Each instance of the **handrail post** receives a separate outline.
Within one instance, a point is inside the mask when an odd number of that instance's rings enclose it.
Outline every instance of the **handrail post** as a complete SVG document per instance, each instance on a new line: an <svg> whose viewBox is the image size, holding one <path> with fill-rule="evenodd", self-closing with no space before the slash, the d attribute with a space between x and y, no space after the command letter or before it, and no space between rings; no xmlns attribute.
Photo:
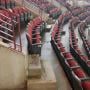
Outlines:
<svg viewBox="0 0 90 90"><path fill-rule="evenodd" d="M19 37L20 45L20 51L22 51L22 47L21 36L20 25L20 21L19 16L17 16L18 28Z"/></svg>
<svg viewBox="0 0 90 90"><path fill-rule="evenodd" d="M12 25L13 35L14 47L15 50L16 48L16 41L15 38L16 40L15 34L14 25ZM12 23L14 24L13 20Z"/></svg>

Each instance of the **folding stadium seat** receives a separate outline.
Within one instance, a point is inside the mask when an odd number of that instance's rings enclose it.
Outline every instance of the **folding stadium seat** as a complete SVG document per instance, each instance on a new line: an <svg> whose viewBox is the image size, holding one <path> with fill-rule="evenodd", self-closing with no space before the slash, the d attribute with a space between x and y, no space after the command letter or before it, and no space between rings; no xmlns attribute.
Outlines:
<svg viewBox="0 0 90 90"><path fill-rule="evenodd" d="M76 43L77 45L77 40L74 38L72 38L72 42Z"/></svg>
<svg viewBox="0 0 90 90"><path fill-rule="evenodd" d="M40 27L42 23L40 22L42 22L40 18L36 17L38 18L36 18L31 22L28 24L28 34L31 34L29 36L33 36L31 38L32 40L31 49L28 50L31 50L31 54L40 54L41 52L41 39L40 32L40 28L37 27ZM53 33L54 35L54 32ZM29 38L30 38L31 37L29 37Z"/></svg>
<svg viewBox="0 0 90 90"><path fill-rule="evenodd" d="M31 16L31 14L29 10L23 7L17 7L15 8L14 8L10 11L13 13L14 13L19 16L20 20L21 23L26 22L28 22L30 20Z"/></svg>
<svg viewBox="0 0 90 90"><path fill-rule="evenodd" d="M86 75L83 70L79 67L80 68L74 68L73 70L76 75L80 78L85 78L86 76Z"/></svg>
<svg viewBox="0 0 90 90"><path fill-rule="evenodd" d="M51 37L52 35L51 39L52 37L52 40L54 40L55 34L55 32L53 30Z"/></svg>
<svg viewBox="0 0 90 90"><path fill-rule="evenodd" d="M88 60L87 56L81 55L79 56L86 62Z"/></svg>
<svg viewBox="0 0 90 90"><path fill-rule="evenodd" d="M58 19L58 23L60 27L63 23L63 15L60 15Z"/></svg>
<svg viewBox="0 0 90 90"><path fill-rule="evenodd" d="M76 47L75 49L79 54L80 56L82 54L81 50L79 48L77 49Z"/></svg>
<svg viewBox="0 0 90 90"><path fill-rule="evenodd" d="M84 81L81 83L83 88L83 90L90 90L90 80L85 80L87 81Z"/></svg>
<svg viewBox="0 0 90 90"><path fill-rule="evenodd" d="M79 65L77 63L74 59L70 59L69 61L68 59L68 63L70 67L74 67Z"/></svg>
<svg viewBox="0 0 90 90"><path fill-rule="evenodd" d="M76 50L78 50L78 46L77 45L73 45L73 48Z"/></svg>
<svg viewBox="0 0 90 90"><path fill-rule="evenodd" d="M63 47L63 45L60 41L56 42L58 43L58 47L61 48Z"/></svg>
<svg viewBox="0 0 90 90"><path fill-rule="evenodd" d="M71 54L72 53L67 52L63 54L66 59L72 59L73 58Z"/></svg>
<svg viewBox="0 0 90 90"><path fill-rule="evenodd" d="M60 50L62 53L66 52L65 47L61 47Z"/></svg>

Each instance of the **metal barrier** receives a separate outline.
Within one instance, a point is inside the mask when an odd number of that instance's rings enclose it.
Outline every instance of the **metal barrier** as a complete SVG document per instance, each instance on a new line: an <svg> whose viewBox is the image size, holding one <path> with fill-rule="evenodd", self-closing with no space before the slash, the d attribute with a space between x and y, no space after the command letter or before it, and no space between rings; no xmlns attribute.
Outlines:
<svg viewBox="0 0 90 90"><path fill-rule="evenodd" d="M0 24L1 22L0 27L0 38L6 43L8 43L12 45L9 47L13 49L21 52L22 50L21 36L20 33L20 20L18 14L17 16L15 15L17 18L16 22L15 19L14 21L12 17L8 17L1 13L0 12L0 17L3 17L1 18L0 19ZM15 32L15 24L17 26L17 30L19 37L19 43L16 43L16 36L17 36ZM13 14L12 16L14 17Z"/></svg>

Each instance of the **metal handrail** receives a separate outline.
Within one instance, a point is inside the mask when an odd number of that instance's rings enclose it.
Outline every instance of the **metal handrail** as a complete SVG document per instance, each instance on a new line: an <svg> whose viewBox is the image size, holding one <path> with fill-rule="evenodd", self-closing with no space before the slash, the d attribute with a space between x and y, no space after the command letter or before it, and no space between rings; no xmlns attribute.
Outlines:
<svg viewBox="0 0 90 90"><path fill-rule="evenodd" d="M1 16L7 19L7 21L4 21L4 20L0 18L0 22L2 22L2 24L5 24L9 26L10 27L12 28L10 29L7 27L3 25L0 25L1 28L6 30L12 33L9 33L11 34L4 32L6 31L4 31L0 29L0 32L4 34L5 35L7 35L7 37L6 37L2 35L0 35L0 38L4 39L9 42L12 43L13 43L14 46L13 49L17 50L17 45L18 47L19 45L19 50L17 51L20 51L21 53L22 49L21 36L20 32L21 34L20 27L20 19L18 15L14 15L17 17L17 21L13 20L13 18L8 17L1 13L0 14ZM18 43L20 44L16 43L16 38L14 26L15 24L16 23L18 27L19 38L20 42L19 40L20 43ZM12 40L11 40L7 38L8 36L12 38ZM10 48L12 48L11 46ZM9 22L8 23L8 21L9 21Z"/></svg>

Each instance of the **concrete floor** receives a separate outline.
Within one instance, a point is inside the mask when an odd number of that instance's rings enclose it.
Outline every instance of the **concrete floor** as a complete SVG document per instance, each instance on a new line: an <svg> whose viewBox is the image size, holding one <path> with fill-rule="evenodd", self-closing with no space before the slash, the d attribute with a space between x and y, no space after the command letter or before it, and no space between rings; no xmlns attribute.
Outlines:
<svg viewBox="0 0 90 90"><path fill-rule="evenodd" d="M62 35L61 40L61 41L63 44L66 50L69 51L70 50L69 47L69 26L70 24L69 23L65 25L64 24L63 31L65 31L65 35Z"/></svg>
<svg viewBox="0 0 90 90"><path fill-rule="evenodd" d="M58 90L71 90L71 87L68 80L67 79L67 78L60 64L61 63L59 63L54 51L53 50L50 42L51 40L51 36L52 28L51 30L50 32L46 32L43 39L43 43L41 53L41 59L44 60L48 60L51 64L52 66L56 77ZM61 40L67 51L69 51L69 23L67 24L63 27L63 31L67 32L65 34L65 35L62 36ZM23 49L24 53L27 52L27 47L26 32L26 28L24 28L24 32L22 32L21 37ZM78 26L75 30L76 36L78 39L79 44L78 42L79 47L82 51L84 55L86 55L82 44L82 41L78 33ZM19 40L17 37L17 42L18 44ZM51 26L53 27L55 25Z"/></svg>
<svg viewBox="0 0 90 90"><path fill-rule="evenodd" d="M51 37L50 33L45 33L44 40L42 48L42 49L41 53L42 51L41 56L42 60L48 60L51 64L52 66L56 77L58 90L71 90L71 88L65 74L60 64L59 63L57 58L54 52L50 43Z"/></svg>
<svg viewBox="0 0 90 90"><path fill-rule="evenodd" d="M58 90L72 90L68 80L67 79L67 78L59 62L58 61L57 56L56 58L55 52L54 52L50 42L51 38L51 32L46 32L43 39L43 42L41 54L41 59L44 60L48 60L51 64L52 66L56 77ZM27 51L26 47L27 48L26 31L25 33L26 29L24 27L24 32L21 33L21 37L22 43L23 48L22 48L24 53L28 52ZM16 40L17 42L18 44L19 42L18 36Z"/></svg>

